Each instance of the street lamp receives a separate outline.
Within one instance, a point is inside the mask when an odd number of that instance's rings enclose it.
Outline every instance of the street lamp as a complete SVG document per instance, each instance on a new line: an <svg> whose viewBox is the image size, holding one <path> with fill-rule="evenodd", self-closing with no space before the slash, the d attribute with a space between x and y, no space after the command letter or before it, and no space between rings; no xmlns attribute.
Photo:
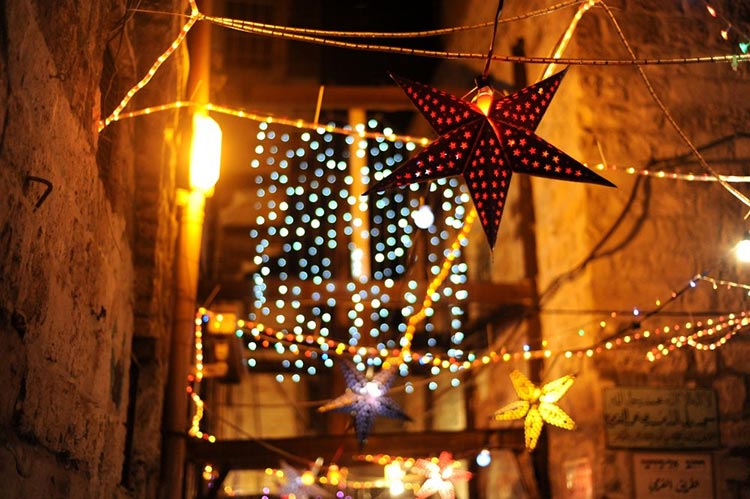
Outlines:
<svg viewBox="0 0 750 499"><path fill-rule="evenodd" d="M212 196L214 187L220 176L220 168L222 137L221 128L215 120L203 112L196 112L193 116L193 135L191 143L190 164L190 189L201 191L206 198Z"/></svg>
<svg viewBox="0 0 750 499"><path fill-rule="evenodd" d="M186 457L186 430L188 426L186 383L191 367L191 359L194 342L194 326L204 215L205 199L213 194L215 184L219 179L222 134L219 125L204 112L196 112L193 117L193 132L190 155L190 190L177 189L177 204L181 207L178 238L175 255L175 294L168 377L164 408L164 428L165 432L162 449L162 496L166 499L179 499L183 497L184 468Z"/></svg>

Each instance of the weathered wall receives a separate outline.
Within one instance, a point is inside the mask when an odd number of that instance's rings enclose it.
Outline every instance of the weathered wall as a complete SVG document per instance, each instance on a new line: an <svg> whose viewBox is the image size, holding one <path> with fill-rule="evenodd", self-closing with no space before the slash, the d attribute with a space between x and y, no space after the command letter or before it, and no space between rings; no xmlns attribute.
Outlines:
<svg viewBox="0 0 750 499"><path fill-rule="evenodd" d="M131 47L132 28L124 1L93 2L9 1L0 4L0 191L0 310L0 336L5 347L0 372L3 393L0 399L0 473L4 497L111 497L130 494L145 497L142 484L133 479L130 455L145 454L141 461L157 461L136 478L156 479L162 392L159 375L148 380L154 393L153 417L139 415L143 424L128 420L131 354L135 326L157 338L164 335L165 310L171 309L171 256L174 234L173 167L163 159L175 156L163 148L163 123L158 134L149 134L133 122L116 123L99 137L96 127L102 105L107 113L177 32L172 20L157 20L158 30L138 33L141 46ZM150 96L164 100L178 93L178 65L168 69L161 83L168 90ZM52 183L53 191L39 207L34 206L46 188L29 177L39 177ZM137 307L144 295L156 296L147 310ZM177 1L156 4L164 10L177 10ZM151 355L158 366L165 353L158 351ZM135 425L147 435L131 434ZM155 448L143 449L148 441L157 442ZM146 149L158 151L144 157ZM153 46L147 54L144 45Z"/></svg>
<svg viewBox="0 0 750 499"><path fill-rule="evenodd" d="M576 310L647 310L686 284L693 275L702 271L745 283L749 271L723 259L746 227L742 219L747 210L717 184L642 178L606 171L602 174L619 186L616 190L537 179L532 180L538 250L540 292L552 288L543 298L544 308ZM717 392L722 446L712 452L717 497L733 497L742 483L747 491L750 467L747 458L750 412L747 357L750 342L741 333L719 350L705 353L686 349L654 363L647 362L645 354L655 343L643 342L591 358L552 358L542 374L547 381L571 372L579 377L561 405L578 423L576 431L548 430L550 441L549 473L555 497L566 497L564 464L583 458L592 466L594 497L631 497L633 493L632 451L607 449L603 430L602 389L612 386L640 386L713 388ZM537 133L579 160L592 164L601 162L601 154L611 164L641 168L659 160L690 152L650 97L635 68L571 66ZM707 156L724 173L746 174L747 139L730 136L745 133L750 125L748 109L741 99L750 89L746 66L734 71L729 64L678 66L651 66L644 68L656 91L690 138L699 146L729 136L723 146L706 151ZM614 14L639 57L697 56L732 52L735 47L718 36L723 24L709 16L702 2L611 2ZM588 345L632 321L632 316L580 313L567 315L542 314L543 332L553 352ZM549 55L572 17L575 7L541 17L500 26L496 51L505 54L522 37L527 55ZM628 58L604 10L597 6L583 18L565 57ZM711 289L709 284L702 284L669 307L669 311L742 310L746 303L745 293ZM493 276L516 275L519 264L516 235L507 230L517 227L512 203L508 205L493 262ZM495 6L473 1L465 16L449 12L450 24L470 24L492 18ZM481 51L488 43L488 33L477 33L452 39L450 49ZM506 5L505 18L549 4L541 1ZM643 325L652 328L699 319L688 316L652 318ZM599 251L603 256L588 260L590 251L615 223L622 211L626 214ZM512 81L512 65L494 62L493 73L499 80ZM498 407L496 395L486 394L474 404L489 411ZM702 173L701 167L689 158L677 171ZM543 67L527 65L530 83L538 79ZM730 2L713 2L718 10L742 14L740 9L729 10ZM600 332L597 323L603 319L609 324ZM503 345L518 350L518 342ZM581 271L570 272L586 261ZM479 73L480 62L470 68ZM509 190L518 189L518 178Z"/></svg>

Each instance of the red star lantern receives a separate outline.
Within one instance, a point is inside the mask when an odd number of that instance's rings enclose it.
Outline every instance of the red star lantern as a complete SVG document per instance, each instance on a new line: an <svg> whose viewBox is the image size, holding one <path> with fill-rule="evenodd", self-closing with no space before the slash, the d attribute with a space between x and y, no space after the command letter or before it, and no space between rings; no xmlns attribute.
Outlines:
<svg viewBox="0 0 750 499"><path fill-rule="evenodd" d="M396 169L393 173L370 188L367 194L419 182L425 182L448 176L463 175L491 248L494 247L512 173L517 172L555 179L614 186L608 181L538 136L534 132L565 74L566 70L496 101L491 87L484 87L479 90L476 104L426 85L391 75L440 136L422 151Z"/></svg>

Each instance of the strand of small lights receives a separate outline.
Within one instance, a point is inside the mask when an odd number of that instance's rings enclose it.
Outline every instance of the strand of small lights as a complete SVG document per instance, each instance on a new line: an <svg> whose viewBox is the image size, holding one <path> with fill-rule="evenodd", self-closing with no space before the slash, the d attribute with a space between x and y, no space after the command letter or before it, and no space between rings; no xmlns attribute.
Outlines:
<svg viewBox="0 0 750 499"><path fill-rule="evenodd" d="M258 122L264 122L268 124L277 124L311 131L332 133L343 135L385 140L392 142L418 143L423 146L427 145L432 139L425 137L418 137L391 133L383 133L367 131L361 132L349 126L341 127L329 123L325 125L304 120L256 113L237 108L229 107L212 103L201 103L190 101L176 101L146 108L125 113L120 113L109 118L105 126L115 121L149 115L154 113L189 107L199 108L203 110Z"/></svg>
<svg viewBox="0 0 750 499"><path fill-rule="evenodd" d="M592 356L614 348L626 345L651 335L651 331L628 333L631 331L639 329L642 322L657 315L667 306L675 301L685 293L697 287L697 282L703 274L697 274L687 284L680 289L672 292L668 299L664 300L656 299L656 308L648 311L641 311L638 307L634 307L632 314L636 321L599 341L592 346L555 352L548 348L533 350L526 344L523 348L523 352L512 352L505 349L498 351L493 350L483 354L472 352L468 353L465 360L461 362L451 359L444 359L439 356L433 356L429 359L433 366L446 368L458 365L462 371L479 367L491 363L548 358L555 354L561 354L568 359L575 356L579 358ZM598 323L601 329L606 328L607 322L603 320ZM580 337L585 335L585 331L581 328L578 333ZM611 314L613 318L617 314Z"/></svg>
<svg viewBox="0 0 750 499"><path fill-rule="evenodd" d="M259 122L251 168L257 169L257 226L248 233L255 242L256 254L253 260L257 268L253 276L253 309L249 318L254 321L262 317L289 328L294 335L328 336L333 307L337 305L336 293L346 293L347 316L351 321L349 346L357 347L363 332L375 339L394 328L389 302L395 279L406 272L406 249L411 247L415 231L408 215L420 202L403 190L378 198L370 208L373 224L368 235L373 253L373 280L338 282L333 278L333 259L338 243L360 229L355 215L342 209L362 201L350 193L355 173L369 179L371 168L375 179L381 178L402 161L405 153L415 148L412 142L389 142L384 139L393 132L387 129L374 139L364 140L369 131L379 127L378 121L370 119L367 124L354 127L355 135L346 135L343 142L319 126L314 133L288 134L276 129L266 122ZM441 179L429 187L434 191L440 188L443 196L441 209L452 214L444 220L454 229L463 225L469 196L456 179ZM448 265L448 274L443 273L441 280L450 275L452 285L444 287L443 294L465 300L466 264ZM449 237L448 231L430 227L428 231L428 261L435 263L430 271L438 275L442 269L438 264L444 243ZM336 151L346 149L355 145L354 153L369 158L370 163L361 172L350 172L346 161L335 161ZM463 338L460 307L453 307L451 324L452 340L458 345ZM368 359L356 352L353 359L361 370L365 363L377 366L383 362L380 356ZM413 304L417 299L413 292L419 285L415 280L406 282L405 300ZM386 351L399 345L394 338L378 342L377 351ZM280 281L271 287L280 294L275 298L268 298L268 280L276 275ZM270 241L282 237L281 253L269 254ZM329 367L328 344L323 340L321 356ZM294 278L312 283L303 290L301 285L286 283ZM306 309L301 306L303 298L320 304ZM277 343L273 347L281 354L287 350L283 344ZM285 256L296 251L300 257L293 261ZM369 311L369 330L362 315ZM398 324L398 332L402 333L406 325ZM308 372L314 375L315 367L309 366ZM277 193L287 194L281 202ZM346 224L342 231L339 216ZM448 255L453 262L457 255ZM292 316L297 325L290 325Z"/></svg>
<svg viewBox="0 0 750 499"><path fill-rule="evenodd" d="M274 30L282 32L344 38L417 38L446 35L458 32L491 27L495 24L494 20L471 25L407 32L379 32L357 31L338 31L293 27L263 23L237 19L210 16L206 16L206 20L242 31L244 26ZM567 0L554 5L511 17L500 19L496 24L503 24L548 14L558 10L590 0Z"/></svg>
<svg viewBox="0 0 750 499"><path fill-rule="evenodd" d="M691 336L687 338L687 344L692 347L698 350L704 350L713 351L722 346L738 333L747 329L747 321L745 318L742 325L737 324L727 333L722 337L715 341L710 343L701 343L695 340L700 336Z"/></svg>
<svg viewBox="0 0 750 499"><path fill-rule="evenodd" d="M392 463L398 463L403 469L407 471L416 463L417 459L412 457L394 456L386 454L361 454L353 456L353 460L366 462L386 466ZM478 453L479 454L489 453L489 449L485 447L481 449ZM430 460L436 464L440 461L438 457L431 457Z"/></svg>
<svg viewBox="0 0 750 499"><path fill-rule="evenodd" d="M268 187L264 186L265 175L257 175L258 198L270 197L265 212L261 201L259 211L263 212L256 221L262 231L254 228L249 235L259 241L255 263L261 267L255 275L256 297L262 297L264 292L262 281L272 273L268 267L272 263L269 255L264 254L270 238L279 235L284 238L283 253L303 252L303 256L292 263L283 256L277 258L274 265L280 269L278 276L282 283L278 288L281 296L271 304L257 298L254 307L263 316L273 315L279 325L289 323L284 309L289 306L295 310L297 325L292 328L295 334L301 334L304 327L311 331L318 330L321 336L329 336L328 324L332 319L330 309L336 305L336 299L332 296L338 284L331 280L333 274L333 252L342 238L336 222L341 207L358 201L350 193L348 186L352 184L353 176L347 175L342 181L340 173L347 172L347 162L333 160L336 150L344 149L344 144L335 142L332 135L319 126L316 137L306 131L297 138L285 133L278 133L265 122L260 122L257 137L260 143L255 148L255 158L251 162L251 168L259 168L262 161L281 170L270 173ZM344 282L345 291L350 293L356 309L348 311L356 329L350 329L350 344L356 345L359 339L358 328L364 324L356 314L364 308L363 298L371 297L370 306L376 308L389 300L387 289L393 286L393 280L384 281L385 292L378 283ZM324 305L311 308L312 320L301 310L300 301L302 292L299 287L283 284L294 273L303 281L311 281L315 288L310 298ZM350 212L343 213L343 220L348 224L343 231L347 237L354 232L354 221ZM370 152L375 155L389 151L391 147L381 138L378 146ZM287 196L287 201L277 202L274 195L279 187ZM390 166L402 159L397 150L397 157L389 156L385 159ZM404 148L413 149L413 144L395 143L396 150ZM365 132L361 126L355 130L361 139ZM387 318L389 312L383 307L380 318ZM299 139L301 148L289 143L293 139ZM368 144L360 139L358 153ZM350 134L345 141L350 144L356 140ZM279 145L288 148L282 156ZM314 244L305 244L306 238L310 238ZM281 221L284 225L279 228L276 221ZM251 319L258 315L252 312ZM370 335L377 336L377 330ZM292 232L288 227L296 227Z"/></svg>
<svg viewBox="0 0 750 499"><path fill-rule="evenodd" d="M743 204L747 207L750 207L750 199L728 182L723 181L720 175L715 171L685 132L679 125L652 85L641 64L636 63L635 67L649 94L652 100L657 106L670 125L688 147L703 168L709 173L716 178L721 186ZM600 3L623 46L634 61L637 57L632 47L620 26L618 21L605 1L601 0ZM750 211L745 217L750 216ZM744 57L744 55L734 57Z"/></svg>
<svg viewBox="0 0 750 499"><path fill-rule="evenodd" d="M416 459L411 457L393 456L386 454L360 454L354 456L354 460L366 462L381 465L386 465L395 462L399 463L407 470L416 463Z"/></svg>
<svg viewBox="0 0 750 499"><path fill-rule="evenodd" d="M354 50L388 53L446 59L469 59L488 60L487 54L479 53L429 50L404 47L349 42L305 35L284 31L237 24L236 20L206 16L205 20L224 27L252 34ZM744 62L750 60L750 54L709 56L699 57L654 58L644 59L594 59L545 57L502 55L495 54L489 59L496 61L536 64L586 65L595 66L622 65L632 66L637 65L651 65Z"/></svg>
<svg viewBox="0 0 750 499"><path fill-rule="evenodd" d="M738 47L743 54L747 53L750 46L750 38L746 33L742 31L725 16L715 9L709 2L704 0L704 3L708 12L711 16L720 20L726 25L720 32L722 38L727 41L729 40L729 32L733 29L744 40L739 42L738 43Z"/></svg>
<svg viewBox="0 0 750 499"><path fill-rule="evenodd" d="M548 358L552 356L554 352L550 349L532 350L526 345L522 351L513 352L503 349L482 354L471 352L466 355L467 359L463 361L450 357L445 359L431 353L419 354L412 351L410 356L404 358L401 362L418 361L423 365L429 364L437 368L452 368L459 367L464 370L500 361L507 362L512 361ZM652 334L649 330L642 333L624 334L621 330L594 345L588 347L560 352L567 358L587 356L591 357L595 354L648 337ZM681 289L672 293L666 301L655 300L656 308L648 311L642 311L635 307L632 312L633 317L638 318L639 323L646 319L657 315L668 305L680 297L687 291L696 288L700 273L692 279ZM386 350L365 349L364 347L357 348L344 343L327 340L330 347L338 356L347 351L351 354L368 355L378 354L384 357L394 354ZM271 330L266 333L272 335L281 340L305 342L310 344L314 341L312 337L295 336L290 334ZM602 319L597 325L602 329L607 328L607 322ZM261 327L258 331L253 330L252 334L256 336L267 328ZM578 336L585 336L585 330L579 329ZM617 313L610 313L611 318L617 317ZM632 330L633 326L629 326L626 330ZM656 334L660 334L661 330L657 329ZM675 330L679 330L680 326L675 326ZM666 326L665 333L670 330ZM323 340L319 337L318 344ZM439 374L439 371L432 374Z"/></svg>
<svg viewBox="0 0 750 499"><path fill-rule="evenodd" d="M181 44L190 30L198 20L204 16L199 12L194 0L189 0L191 11L190 17L181 29L178 35L170 45L168 49L159 56L143 78L130 89L120 103L109 116L98 122L98 131L100 132L111 123L118 120L121 113L135 95L139 91L148 84L161 66L174 52Z"/></svg>
<svg viewBox="0 0 750 499"><path fill-rule="evenodd" d="M493 351L480 356L474 353L468 353L468 360L462 362L455 359L441 359L430 354L419 354L413 351L411 360L415 361L420 358L436 367L466 370L483 366L492 363L548 358L561 352L567 358L589 358L613 349L630 345L643 340L669 336L672 344L667 346L659 345L646 355L652 361L660 358L659 354L666 350L671 351L695 339L714 335L714 330L719 331L734 324L739 324L742 328L749 323L750 311L743 311L700 321L691 321L639 331L608 341L585 348L555 352L549 349L539 350L524 349L524 351L511 352L503 349L498 352ZM389 352L377 352L372 349L365 352L363 347L358 348L348 347L341 342L335 351L338 355L354 353L386 356ZM293 336L270 332L274 339L292 341L299 339ZM694 333L690 336L673 336L684 331L694 331L698 329L703 333ZM407 382L405 386L408 394L413 392L413 383ZM708 346L695 348L712 350L718 347ZM728 338L718 340L719 346L724 344ZM604 320L599 325L603 330L607 325Z"/></svg>
<svg viewBox="0 0 750 499"><path fill-rule="evenodd" d="M188 385L186 389L194 404L195 408L188 434L193 437L203 439L212 443L216 440L215 436L202 431L200 426L204 413L204 403L198 393L199 387L204 375L203 350L202 333L203 324L209 320L206 309L201 307L196 314L194 332L194 350L195 372L188 376Z"/></svg>
<svg viewBox="0 0 750 499"><path fill-rule="evenodd" d="M726 319L721 318L721 321L717 324L707 322L707 327L702 328L688 335L675 336L670 339L670 345L660 344L649 351L646 356L650 363L665 357L671 353L685 346L689 346L699 350L712 351L722 346L739 332L747 328L750 323L747 316L749 312L742 312L739 319L736 315L732 314ZM705 340L714 338L716 334L721 334L721 337L713 341L707 342Z"/></svg>
<svg viewBox="0 0 750 499"><path fill-rule="evenodd" d="M668 305L687 291L695 288L702 275L696 275L685 287L671 294L666 301L656 300L656 309L643 312L636 308L632 311L633 317L640 318L638 322L623 329L589 347L555 352L550 349L532 350L525 346L523 351L510 352L505 349L488 352L482 355L472 352L468 353L464 362L451 357L443 359L430 353L420 354L412 351L411 358L403 360L419 361L422 365L431 365L438 370L431 373L437 375L440 369L449 369L453 372L475 368L492 363L547 358L555 354L562 354L566 358L576 357L581 358L586 357L590 358L597 354L634 343L641 340L662 335L673 334L683 330L688 330L703 327L704 322L700 321L661 327L652 330L636 331L625 335L623 331L633 331L643 320L657 315ZM373 355L377 353L384 357L395 352L355 349L340 342L334 349L339 356L345 352ZM709 326L722 321L726 319L721 316L715 319L708 318L704 323ZM745 317L748 312L741 312L736 314L729 314L730 320L734 320L736 316ZM603 320L598 323L602 330L607 327L607 322ZM579 329L578 336L585 336L585 330ZM410 383L406 382L407 393L412 393L409 389ZM617 317L617 313L610 313L611 317ZM286 337L292 341L294 337ZM720 343L726 343L726 339Z"/></svg>
<svg viewBox="0 0 750 499"><path fill-rule="evenodd" d="M729 288L735 288L742 289L750 291L750 284L739 283L715 278L708 276L700 276L700 279L711 283L716 290L719 286L723 286Z"/></svg>
<svg viewBox="0 0 750 499"><path fill-rule="evenodd" d="M587 0L582 4L580 5L564 34L553 55L553 59L559 59L565 51L580 20L590 8L594 6L598 0ZM556 63L550 63L544 72L541 81L552 75L556 66Z"/></svg>
<svg viewBox="0 0 750 499"><path fill-rule="evenodd" d="M144 116L159 112L189 107L195 107L222 114L258 122L272 123L312 131L318 131L322 129L328 132L342 135L363 136L362 133L350 127L341 127L330 124L324 125L294 118L273 116L249 112L238 108L233 108L210 103L204 104L188 101L176 101L171 103L149 107L134 111L119 114L111 119L108 123L121 120ZM707 173L680 173L599 163L590 167L600 171L618 171L633 175L647 176L661 179L703 182L713 182L722 181L730 183L750 183L750 176L734 175L723 175L713 176ZM431 138L389 133L384 133L365 131L364 137L372 139L382 139L391 142L401 141L405 143L418 144L424 146L430 142Z"/></svg>
<svg viewBox="0 0 750 499"><path fill-rule="evenodd" d="M334 352L336 356L349 355L354 359L371 358L379 356L383 359L397 358L399 351L384 349L379 350L373 347L353 346L346 343L309 335L304 336L282 331L276 331L272 328L249 322L245 326L245 332L259 342L263 348L270 348L272 344L279 343L301 347L305 350L305 356L311 351L324 352ZM460 364L455 359L434 361L435 357L430 353L411 352L410 358L402 362L418 362L423 365L431 364L440 368L449 368L456 373ZM291 347L289 351L296 355L300 355L300 349ZM331 367L334 363L328 358L325 363L326 367ZM253 359L248 359L248 365L253 368L255 364ZM285 361L282 365L287 368L291 367L291 362ZM295 363L295 367L301 370L305 366ZM297 376L292 378L296 383L301 379ZM279 375L276 380L283 381L283 376ZM521 358L519 353L517 358Z"/></svg>
<svg viewBox="0 0 750 499"><path fill-rule="evenodd" d="M225 27L246 32L284 38L289 38L300 41L360 50L386 52L449 59L486 59L486 54L426 50L410 48L352 43L307 36L285 31L248 26L240 28L238 20L205 16L199 12L194 0L189 0L191 14L177 37L166 51L158 57L144 77L128 91L120 103L110 115L98 122L98 131L100 132L111 123L120 119L121 113L135 94L148 84L163 63L170 57L183 41L187 33L198 20L206 20ZM579 59L573 58L494 55L490 59L517 63L579 65L590 65L594 66L607 65L654 65L677 64L729 63L736 64L750 60L750 54L746 54L747 45L739 44L743 54L696 57L640 59ZM152 111L165 110L156 106ZM708 6L710 12L715 13L714 9ZM132 114L128 117L136 116L139 114ZM599 0L588 0L586 5L592 1Z"/></svg>
<svg viewBox="0 0 750 499"><path fill-rule="evenodd" d="M198 20L205 20L228 28L256 34L292 39L306 42L360 50L386 52L449 59L486 59L486 54L426 50L410 48L364 44L359 44L302 35L293 32L249 26L240 27L241 20L212 17L200 13L194 0L189 0L191 14L178 35L167 50L157 58L145 76L129 90L112 114L98 123L99 133L111 123L120 119L120 114L135 94L148 84L152 77L183 41L187 33ZM696 57L640 59L586 59L551 57L540 57L493 55L492 60L520 63L578 65L662 65L669 64L736 63L750 61L750 54L745 54L746 45L743 54ZM578 2L562 3L525 16L544 14L548 10L564 7ZM523 15L505 21L521 19ZM715 13L715 10L709 7L709 12ZM597 0L587 0L587 4ZM475 27L464 27L469 30ZM285 26L284 30L291 29Z"/></svg>
<svg viewBox="0 0 750 499"><path fill-rule="evenodd" d="M381 331L377 326L379 322L384 325L383 319L387 320L389 314L387 309L381 306L381 298L389 299L388 295L381 296L377 294L376 285L371 286L369 294L367 289L358 289L357 283L364 285L368 282L370 275L363 272L364 259L369 257L362 248L357 246L355 239L369 242L373 233L369 225L368 199L349 190L346 202L349 207L347 226L344 231L346 235L351 237L348 247L350 256L352 283L347 283L347 291L351 293L350 298L347 303L347 316L351 322L348 330L350 337L350 343L358 344L361 338L361 334L366 328L365 321L359 314L364 314L366 308L370 310L369 335L373 338L377 338ZM356 123L353 128L359 135L351 141L347 140L348 145L354 145L354 155L360 159L368 158L369 141L364 137L366 127L364 123ZM370 166L365 163L358 172L350 169L351 176L346 177L353 179L349 185L354 185L354 179L357 175L364 187L369 182L370 172ZM375 151L377 157L382 151L378 147ZM409 247L411 241L407 238L405 248ZM399 251L403 254L406 250L400 247ZM374 233L379 233L379 229L374 227ZM360 364L363 359L359 359L354 361ZM376 252L376 258L383 255ZM378 124L373 121L373 128ZM365 302L369 297L370 303Z"/></svg>
<svg viewBox="0 0 750 499"><path fill-rule="evenodd" d="M347 478L345 484L346 489L364 490L369 489L379 489L388 488L389 484L385 479L363 480L354 480ZM267 476L277 479L283 479L285 475L282 469L266 468L264 471ZM328 476L322 475L312 479L323 485L340 486L333 484ZM419 484L407 482L403 486L408 490L418 490ZM350 495L345 495L345 491L338 491L334 497L345 499L351 499ZM269 493L270 491L263 493Z"/></svg>
<svg viewBox="0 0 750 499"><path fill-rule="evenodd" d="M468 240L468 235L477 216L476 210L472 208L466 217L464 224L455 240L448 251L439 272L430 283L423 299L421 309L415 314L409 316L406 329L400 341L402 349L398 360L409 358L410 354L411 345L417 325L429 314L432 309L433 302L436 298L437 289L439 288L448 276L454 260L461 254L461 246L465 246Z"/></svg>
<svg viewBox="0 0 750 499"><path fill-rule="evenodd" d="M648 176L663 179L704 182L714 182L721 181L731 183L750 183L750 176L728 175L722 175L714 176L707 173L698 174L690 173L667 172L662 170L655 171L646 169L637 169L633 167L622 167L614 165L601 163L593 166L596 170L601 170L619 171L634 175Z"/></svg>
<svg viewBox="0 0 750 499"><path fill-rule="evenodd" d="M470 361L463 363L462 369L467 369L495 362L503 361L504 362L545 358L561 353L568 359L574 357L581 358L586 357L590 358L597 354L634 343L639 341L664 335L670 335L686 329L690 330L698 327L702 327L704 323L700 321L694 323L689 321L681 325L666 326L625 335L625 336L593 345L585 348L555 352L549 349L541 350L525 350L521 352L510 352L502 350L498 352L492 351L478 358L474 353L470 354ZM709 326L717 322L722 322L726 319L722 316L715 319L708 318L705 322ZM736 316L746 317L749 313L744 311L737 314L729 314L730 320L735 320ZM603 321L599 324L602 328L606 327L607 323Z"/></svg>

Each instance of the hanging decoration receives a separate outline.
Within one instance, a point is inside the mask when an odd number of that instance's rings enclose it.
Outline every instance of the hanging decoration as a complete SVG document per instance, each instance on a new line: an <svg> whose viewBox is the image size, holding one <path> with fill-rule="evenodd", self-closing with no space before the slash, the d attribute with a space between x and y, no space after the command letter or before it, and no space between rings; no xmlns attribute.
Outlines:
<svg viewBox="0 0 750 499"><path fill-rule="evenodd" d="M418 459L410 471L426 476L426 480L416 493L415 498L420 499L428 498L434 494L438 494L441 499L455 499L455 483L470 480L472 476L471 472L457 468L461 464L454 460L452 454L448 452L442 452L438 459Z"/></svg>
<svg viewBox="0 0 750 499"><path fill-rule="evenodd" d="M203 110L247 120L268 124L277 124L310 131L321 131L348 136L363 137L380 141L396 142L400 141L406 143L408 148L415 144L428 145L431 141L426 137L420 137L401 134L358 130L351 126L336 126L330 123L325 125L296 118L254 113L240 108L223 106L211 103L201 103L189 101L176 101L168 103L144 108L129 112L124 112L110 119L109 123L122 120L151 115L155 113L184 108L191 108ZM622 172L632 175L647 176L659 179L700 182L750 183L750 175L722 175L714 176L708 173L679 172L660 170L653 170L643 167L625 166L608 163L598 163L587 166L599 171L605 170Z"/></svg>
<svg viewBox="0 0 750 499"><path fill-rule="evenodd" d="M284 461L280 462L281 469L285 478L285 483L281 485L280 492L280 496L284 498L308 499L323 497L330 497L330 494L316 484L318 472L323 461L320 457L315 463L312 468L301 473Z"/></svg>
<svg viewBox="0 0 750 499"><path fill-rule="evenodd" d="M681 334L670 337L669 342L661 343L654 347L646 354L646 358L651 362L661 359L673 352L686 346L690 346L697 350L713 351L724 345L738 333L747 330L750 321L747 316L748 312L743 312L737 316L732 314L726 319L722 317L719 321L707 320L705 324L696 323L695 327L685 328Z"/></svg>
<svg viewBox="0 0 750 499"><path fill-rule="evenodd" d="M431 87L392 75L440 137L422 151L399 167L389 176L373 185L366 194L415 183L421 183L448 176L463 175L491 248L494 247L512 173L519 172L553 179L583 182L609 186L613 184L533 133L557 90L566 70L498 100L494 99L494 90L486 84L478 89L476 104Z"/></svg>
<svg viewBox="0 0 750 499"><path fill-rule="evenodd" d="M536 386L520 371L515 370L509 375L516 392L520 399L505 406L494 413L493 418L498 421L504 421L520 419L524 418L525 442L526 447L531 451L535 448L545 422L564 429L571 429L576 425L571 417L556 404L564 395L573 383L575 378L571 375L567 375L547 383L540 388Z"/></svg>
<svg viewBox="0 0 750 499"><path fill-rule="evenodd" d="M344 360L340 364L347 388L344 394L319 408L320 412L332 411L349 413L353 418L357 439L361 447L363 447L371 431L376 417L381 416L396 419L411 421L410 417L404 413L394 401L386 395L394 380L397 373L395 366L380 371L369 380L363 373L359 372L351 362Z"/></svg>

